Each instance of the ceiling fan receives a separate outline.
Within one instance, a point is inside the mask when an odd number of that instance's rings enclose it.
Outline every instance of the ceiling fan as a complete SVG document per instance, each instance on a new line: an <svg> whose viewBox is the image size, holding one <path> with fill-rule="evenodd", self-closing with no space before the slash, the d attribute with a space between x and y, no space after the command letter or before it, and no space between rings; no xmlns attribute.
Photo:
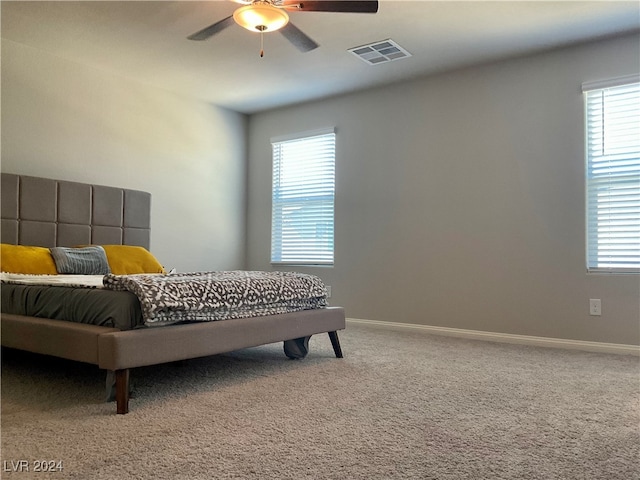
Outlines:
<svg viewBox="0 0 640 480"><path fill-rule="evenodd" d="M326 12L349 13L376 13L378 9L378 1L358 0L258 0L232 0L238 3L246 4L239 8L231 15L187 37L191 40L200 41L208 39L234 23L234 22L250 31L264 33L278 30L290 42L302 52L307 52L319 47L317 43L290 22L287 11L296 12ZM262 49L259 56L263 56Z"/></svg>

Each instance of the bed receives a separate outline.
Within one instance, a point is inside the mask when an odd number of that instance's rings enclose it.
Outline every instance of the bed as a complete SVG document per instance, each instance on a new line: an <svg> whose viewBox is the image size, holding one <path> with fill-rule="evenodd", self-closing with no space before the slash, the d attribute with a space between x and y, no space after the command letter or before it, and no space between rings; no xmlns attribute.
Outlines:
<svg viewBox="0 0 640 480"><path fill-rule="evenodd" d="M125 414L129 412L130 372L133 368L218 354L271 343L284 342L285 354L291 358L303 358L307 353L308 340L311 335L327 333L336 357L343 358L337 332L345 328L344 308L326 306L283 313L265 313L254 316L213 321L184 322L160 326L124 328L120 325L91 324L66 321L63 314L26 315L7 310L3 304L0 316L2 346L94 364L107 371L107 388L113 378L117 414ZM2 173L1 198L2 219L1 240L3 245L49 247L73 247L91 245L123 246L147 251L150 246L150 226L151 194L142 191L29 176ZM7 283L2 283L3 291L9 288Z"/></svg>

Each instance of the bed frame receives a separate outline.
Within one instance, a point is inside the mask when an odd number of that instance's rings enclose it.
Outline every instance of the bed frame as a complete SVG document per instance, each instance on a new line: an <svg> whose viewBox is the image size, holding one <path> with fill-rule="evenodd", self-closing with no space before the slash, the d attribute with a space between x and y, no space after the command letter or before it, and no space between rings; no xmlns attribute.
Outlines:
<svg viewBox="0 0 640 480"><path fill-rule="evenodd" d="M266 344L302 338L328 332L336 357L343 358L337 332L345 328L345 315L342 307L329 308L258 317L123 331L114 328L2 313L0 317L1 344L7 347L89 363L115 373L117 414L128 414L129 392L129 373L132 368L213 355ZM1 173L1 243L50 247L92 244L113 244L138 245L149 249L151 194L141 191L4 173Z"/></svg>

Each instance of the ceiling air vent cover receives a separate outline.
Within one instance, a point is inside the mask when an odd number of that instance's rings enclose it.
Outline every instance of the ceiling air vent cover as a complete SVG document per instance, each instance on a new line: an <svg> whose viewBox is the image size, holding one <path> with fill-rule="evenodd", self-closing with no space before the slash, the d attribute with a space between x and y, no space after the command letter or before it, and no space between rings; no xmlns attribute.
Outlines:
<svg viewBox="0 0 640 480"><path fill-rule="evenodd" d="M411 54L391 39L388 39L370 44L352 48L347 50L368 64L374 65L412 56Z"/></svg>

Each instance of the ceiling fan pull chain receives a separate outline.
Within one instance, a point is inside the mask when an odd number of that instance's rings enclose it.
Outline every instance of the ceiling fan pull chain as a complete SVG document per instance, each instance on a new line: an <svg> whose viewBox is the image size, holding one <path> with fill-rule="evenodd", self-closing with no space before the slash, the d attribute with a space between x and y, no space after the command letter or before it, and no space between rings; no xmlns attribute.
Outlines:
<svg viewBox="0 0 640 480"><path fill-rule="evenodd" d="M259 25L254 28L260 32L261 42L260 58L264 56L264 41L263 43L264 31L268 29L267 28L265 25Z"/></svg>
<svg viewBox="0 0 640 480"><path fill-rule="evenodd" d="M262 58L264 55L264 41L263 43L264 34L262 30L260 33L261 40L261 44L260 57Z"/></svg>

